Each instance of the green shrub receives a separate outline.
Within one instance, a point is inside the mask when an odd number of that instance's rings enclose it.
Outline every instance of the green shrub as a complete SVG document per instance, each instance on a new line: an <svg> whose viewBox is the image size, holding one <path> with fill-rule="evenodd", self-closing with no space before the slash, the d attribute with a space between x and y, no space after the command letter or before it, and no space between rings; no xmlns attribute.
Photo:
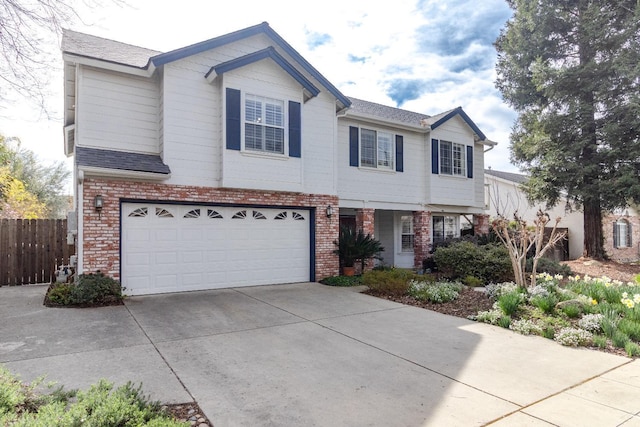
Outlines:
<svg viewBox="0 0 640 427"><path fill-rule="evenodd" d="M622 332L626 334L632 341L640 342L640 323L634 321L626 318L622 318L618 324L618 329Z"/></svg>
<svg viewBox="0 0 640 427"><path fill-rule="evenodd" d="M543 257L538 260L536 268L536 273L546 273L552 276L559 275L566 277L573 275L571 268L567 264L562 264L552 259ZM533 264L533 258L528 258L525 267L526 272L531 272Z"/></svg>
<svg viewBox="0 0 640 427"><path fill-rule="evenodd" d="M435 251L433 257L439 272L452 279L461 279L469 276L473 276L485 283L509 281L513 279L511 263L506 249L501 245L491 244L480 246L468 241L460 241L445 247L438 247Z"/></svg>
<svg viewBox="0 0 640 427"><path fill-rule="evenodd" d="M412 279L421 277L423 276L417 276L412 270L396 268L397 269L385 270L375 270L366 272L362 277L362 284L368 286L370 290L384 294L398 296L407 294L409 283Z"/></svg>
<svg viewBox="0 0 640 427"><path fill-rule="evenodd" d="M464 278L462 282L467 286L472 287L480 287L484 285L484 282L480 279L474 276L469 275Z"/></svg>
<svg viewBox="0 0 640 427"><path fill-rule="evenodd" d="M157 427L164 426L169 427L188 426L188 423L179 423L162 411L159 403L150 401L141 391L141 386L135 387L130 383L115 389L112 384L102 380L85 392L62 392L60 388L49 394L38 394L33 390L41 384L41 379L27 385L23 384L0 365L0 425L19 427L36 426L81 426L130 427L137 426Z"/></svg>
<svg viewBox="0 0 640 427"><path fill-rule="evenodd" d="M633 342L628 342L625 346L624 348L627 353L629 357L633 357L640 356L640 346L637 344Z"/></svg>
<svg viewBox="0 0 640 427"><path fill-rule="evenodd" d="M121 302L124 297L122 288L119 282L99 272L98 273L81 275L78 277L75 283L54 283L48 290L45 300L46 305L77 306L106 305Z"/></svg>
<svg viewBox="0 0 640 427"><path fill-rule="evenodd" d="M577 318L581 315L583 311L581 306L577 304L567 304L562 306L562 312L569 318L573 319Z"/></svg>
<svg viewBox="0 0 640 427"><path fill-rule="evenodd" d="M605 349L607 347L608 341L607 337L603 335L594 335L592 340L594 345L601 349Z"/></svg>
<svg viewBox="0 0 640 427"><path fill-rule="evenodd" d="M524 301L524 297L522 293L518 291L512 291L499 296L497 301L499 307L505 315L510 316L516 313L521 305Z"/></svg>
<svg viewBox="0 0 640 427"><path fill-rule="evenodd" d="M629 337L623 332L619 330L616 330L611 338L611 340L614 346L618 348L625 348L626 344L630 341Z"/></svg>
<svg viewBox="0 0 640 427"><path fill-rule="evenodd" d="M586 330L570 327L566 327L568 328L563 328L554 336L554 340L562 345L567 346L582 346L590 344L592 341L592 334Z"/></svg>
<svg viewBox="0 0 640 427"><path fill-rule="evenodd" d="M442 282L432 283L421 281L412 280L409 285L408 294L417 299L423 301L427 301L435 303L443 303L452 301L458 298L459 294L463 287L462 283L454 282Z"/></svg>
<svg viewBox="0 0 640 427"><path fill-rule="evenodd" d="M503 328L508 329L510 328L511 322L511 317L508 315L500 317L497 321L497 325Z"/></svg>
<svg viewBox="0 0 640 427"><path fill-rule="evenodd" d="M550 314L554 312L556 304L558 303L557 296L550 294L548 295L539 295L535 296L530 299L530 303L545 313Z"/></svg>
<svg viewBox="0 0 640 427"><path fill-rule="evenodd" d="M332 277L327 277L319 281L321 283L329 286L344 287L358 286L362 284L362 276L330 276Z"/></svg>

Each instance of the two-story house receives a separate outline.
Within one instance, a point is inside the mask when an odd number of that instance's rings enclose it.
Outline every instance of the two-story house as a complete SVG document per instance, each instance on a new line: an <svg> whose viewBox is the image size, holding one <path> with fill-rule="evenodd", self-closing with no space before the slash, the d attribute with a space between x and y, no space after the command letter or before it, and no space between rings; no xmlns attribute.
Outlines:
<svg viewBox="0 0 640 427"><path fill-rule="evenodd" d="M339 263L334 251L340 222L350 222L379 238L385 247L384 263L407 267L419 266L434 240L459 234L462 220L486 232L487 220L483 213L483 151L492 144L460 108L432 117L346 97L265 23L165 53L65 30L62 44L65 86L65 153L74 157L74 181L77 227L78 273L102 272L120 279L131 295L318 280L338 273Z"/></svg>

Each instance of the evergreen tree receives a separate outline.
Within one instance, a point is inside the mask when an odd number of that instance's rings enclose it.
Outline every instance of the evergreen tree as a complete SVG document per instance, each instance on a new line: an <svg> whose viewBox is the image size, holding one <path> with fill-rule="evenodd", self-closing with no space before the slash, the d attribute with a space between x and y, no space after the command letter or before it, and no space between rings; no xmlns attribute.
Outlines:
<svg viewBox="0 0 640 427"><path fill-rule="evenodd" d="M496 85L505 100L520 114L511 132L511 160L532 176L525 188L531 200L546 201L549 206L565 200L582 208L584 214L585 256L601 259L606 257L603 246L602 212L640 202L640 1L636 0L507 0L514 13L495 43L498 53Z"/></svg>

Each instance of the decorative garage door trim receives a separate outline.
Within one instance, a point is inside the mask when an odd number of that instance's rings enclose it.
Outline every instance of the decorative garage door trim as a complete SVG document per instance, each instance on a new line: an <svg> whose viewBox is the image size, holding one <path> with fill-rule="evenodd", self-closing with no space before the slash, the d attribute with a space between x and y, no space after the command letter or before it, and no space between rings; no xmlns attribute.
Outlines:
<svg viewBox="0 0 640 427"><path fill-rule="evenodd" d="M315 281L315 207L206 203L120 199L120 271L124 286L130 285L125 292L133 295L278 283L297 281ZM291 281L283 274L284 260L290 261L292 266ZM189 273L189 253L192 248L195 255L193 275ZM166 269L173 263L180 271L176 272L170 271L161 279L160 269ZM195 284L198 274L209 277L201 285ZM256 242L256 246L251 246L252 233L256 232ZM246 253L246 268L238 268L245 258ZM167 241L161 242L161 234L167 235ZM169 257L167 262L163 264L162 256ZM220 265L234 265L225 270ZM274 269L268 268L269 262L273 263ZM171 276L175 276L175 283L171 284ZM258 272L251 277L251 270ZM167 219L167 227L161 224ZM260 243L260 236L265 236ZM287 248L292 248L288 255Z"/></svg>

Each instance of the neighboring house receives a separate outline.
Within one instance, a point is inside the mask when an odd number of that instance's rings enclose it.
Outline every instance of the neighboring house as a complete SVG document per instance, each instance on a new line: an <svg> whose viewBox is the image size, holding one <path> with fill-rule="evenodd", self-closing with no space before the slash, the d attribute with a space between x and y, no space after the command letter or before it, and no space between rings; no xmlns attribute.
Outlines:
<svg viewBox="0 0 640 427"><path fill-rule="evenodd" d="M566 204L559 204L547 210L545 203L530 204L520 186L529 178L525 175L488 169L484 173L486 206L487 212L492 219L499 213L509 218L516 212L527 221L532 222L535 218L536 212L540 209L549 214L551 219L560 218L559 228L566 228L568 232L568 259L578 259L583 255L584 247L584 218L581 210L566 210ZM633 207L611 213L606 213L603 217L604 246L606 252L611 259L622 262L633 261L640 259L640 218L637 211Z"/></svg>
<svg viewBox="0 0 640 427"><path fill-rule="evenodd" d="M489 226L483 210L483 151L492 144L460 108L432 117L346 97L265 23L165 53L65 30L62 43L65 85L65 153L74 157L75 199L79 274L100 271L119 279L130 295L318 280L338 273L339 263L334 251L340 222L349 222L379 237L386 249L384 263L406 267L420 266L433 240L460 234L460 214L482 232Z"/></svg>

